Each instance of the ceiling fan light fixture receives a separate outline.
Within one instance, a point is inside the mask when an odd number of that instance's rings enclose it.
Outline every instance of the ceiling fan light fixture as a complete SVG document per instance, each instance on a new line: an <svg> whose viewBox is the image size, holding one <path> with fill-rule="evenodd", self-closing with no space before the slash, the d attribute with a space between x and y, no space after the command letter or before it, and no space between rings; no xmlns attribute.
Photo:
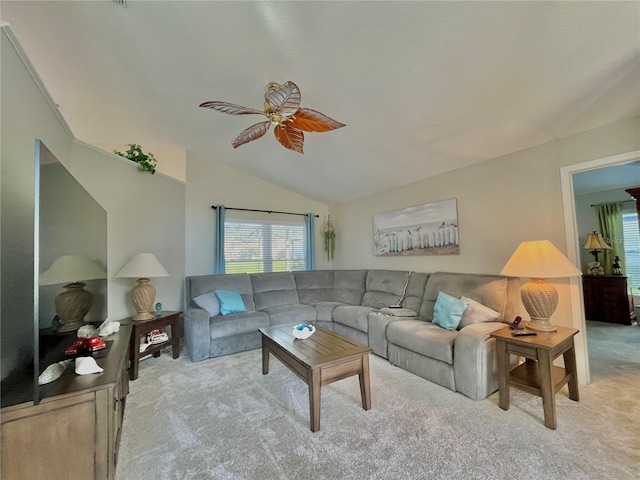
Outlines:
<svg viewBox="0 0 640 480"><path fill-rule="evenodd" d="M257 114L266 116L267 121L250 126L232 139L231 143L234 148L262 137L273 124L274 126L274 134L279 143L286 148L303 154L304 131L313 132L324 132L347 126L315 110L300 107L301 99L300 89L295 83L288 81L281 85L276 82L269 83L265 95L264 109L261 111L226 102L214 101L203 102L200 107L207 108L233 115Z"/></svg>

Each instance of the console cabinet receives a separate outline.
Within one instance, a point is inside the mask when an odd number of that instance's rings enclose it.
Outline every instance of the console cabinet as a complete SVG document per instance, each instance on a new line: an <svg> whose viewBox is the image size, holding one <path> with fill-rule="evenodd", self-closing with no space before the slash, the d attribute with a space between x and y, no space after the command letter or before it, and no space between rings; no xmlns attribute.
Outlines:
<svg viewBox="0 0 640 480"><path fill-rule="evenodd" d="M129 344L132 326L122 325L118 333L104 339L112 342L106 357L95 360L104 369L103 373L82 376L76 375L71 364L57 381L40 387L42 401L38 404L28 403L4 408L1 412L1 477L8 479L103 479L114 479L123 417L128 389Z"/></svg>
<svg viewBox="0 0 640 480"><path fill-rule="evenodd" d="M592 320L631 325L631 321L634 316L634 310L632 298L629 294L627 286L627 277L619 275L591 276L584 275L583 278L583 288L585 312L585 316L587 320Z"/></svg>

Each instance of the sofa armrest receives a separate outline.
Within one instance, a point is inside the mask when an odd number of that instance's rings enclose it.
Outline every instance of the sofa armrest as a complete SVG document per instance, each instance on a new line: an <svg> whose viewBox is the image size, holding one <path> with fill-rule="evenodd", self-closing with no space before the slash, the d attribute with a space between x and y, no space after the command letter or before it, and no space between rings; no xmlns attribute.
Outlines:
<svg viewBox="0 0 640 480"><path fill-rule="evenodd" d="M489 322L469 325L461 329L455 341L454 352L454 376L457 391L474 400L482 400L496 391L498 387L495 339L490 338L491 333L505 327L506 323L498 322Z"/></svg>
<svg viewBox="0 0 640 480"><path fill-rule="evenodd" d="M210 334L210 318L207 310L196 308L190 308L185 312L184 319L184 332L185 344L189 357L192 362L200 361L209 358L210 354L211 341Z"/></svg>

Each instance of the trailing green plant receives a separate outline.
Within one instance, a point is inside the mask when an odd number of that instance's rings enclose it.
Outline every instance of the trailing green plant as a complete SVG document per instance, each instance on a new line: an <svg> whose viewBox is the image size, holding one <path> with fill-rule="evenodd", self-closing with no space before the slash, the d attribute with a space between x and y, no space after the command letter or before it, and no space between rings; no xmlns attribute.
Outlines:
<svg viewBox="0 0 640 480"><path fill-rule="evenodd" d="M328 214L326 223L323 228L323 232L325 252L327 257L327 260L332 261L334 257L335 243L336 236L334 228L329 215Z"/></svg>
<svg viewBox="0 0 640 480"><path fill-rule="evenodd" d="M334 256L335 244L336 235L334 230L326 230L323 232L324 238L324 245L326 254L329 261L333 260Z"/></svg>
<svg viewBox="0 0 640 480"><path fill-rule="evenodd" d="M139 170L151 172L151 174L154 174L156 170L156 165L157 161L151 151L146 154L142 151L142 146L135 144L128 144L129 148L125 153L113 149L113 153L120 156L128 159L137 163Z"/></svg>

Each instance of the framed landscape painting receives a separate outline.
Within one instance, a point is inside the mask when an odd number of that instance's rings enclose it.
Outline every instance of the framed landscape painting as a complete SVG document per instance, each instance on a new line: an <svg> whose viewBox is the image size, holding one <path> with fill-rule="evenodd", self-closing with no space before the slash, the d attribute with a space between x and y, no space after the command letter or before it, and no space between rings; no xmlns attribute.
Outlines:
<svg viewBox="0 0 640 480"><path fill-rule="evenodd" d="M451 199L377 214L373 215L374 243L374 255L379 256L443 255L454 255L459 254L459 234L457 210L457 199Z"/></svg>

